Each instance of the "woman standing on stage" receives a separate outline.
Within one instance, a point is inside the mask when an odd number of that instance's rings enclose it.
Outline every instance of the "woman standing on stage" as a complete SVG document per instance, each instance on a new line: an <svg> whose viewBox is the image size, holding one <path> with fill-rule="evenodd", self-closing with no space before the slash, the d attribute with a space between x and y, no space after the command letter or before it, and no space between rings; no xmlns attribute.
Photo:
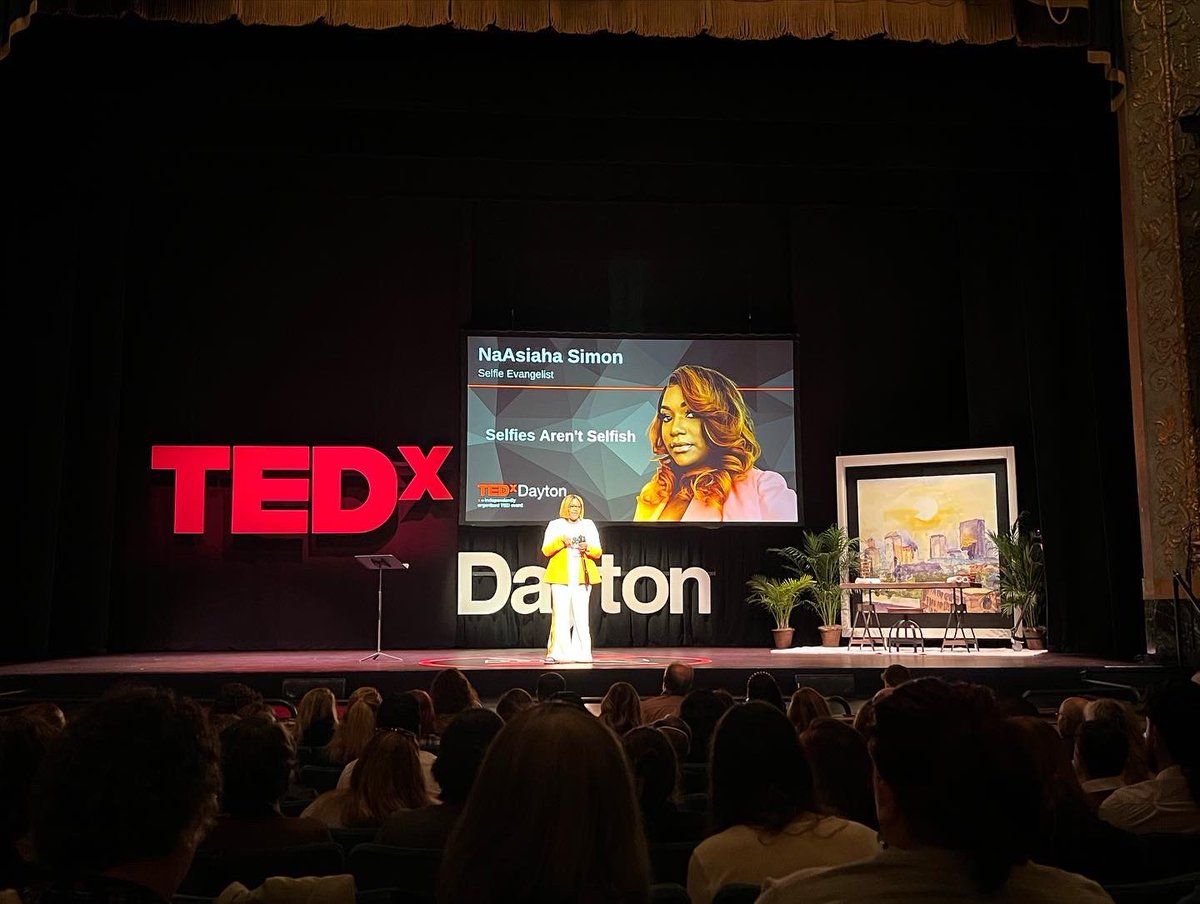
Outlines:
<svg viewBox="0 0 1200 904"><path fill-rule="evenodd" d="M589 600L591 586L599 582L599 573L595 562L603 554L598 533L593 521L584 518L584 502L578 495L568 495L560 505L560 517L550 522L545 533L542 552L550 559L544 580L551 588L552 620L545 662L592 662L589 622Z"/></svg>

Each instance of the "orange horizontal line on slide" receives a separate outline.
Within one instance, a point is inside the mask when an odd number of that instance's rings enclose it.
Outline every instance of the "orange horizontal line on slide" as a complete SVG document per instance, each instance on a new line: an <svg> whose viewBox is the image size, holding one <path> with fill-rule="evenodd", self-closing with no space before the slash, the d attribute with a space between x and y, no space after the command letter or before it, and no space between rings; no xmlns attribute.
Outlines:
<svg viewBox="0 0 1200 904"><path fill-rule="evenodd" d="M483 388L544 389L575 390L640 391L653 391L660 392L663 387L659 386L571 386L528 384L467 384L469 388ZM761 391L791 391L794 387L788 386L771 387L738 387L742 392Z"/></svg>

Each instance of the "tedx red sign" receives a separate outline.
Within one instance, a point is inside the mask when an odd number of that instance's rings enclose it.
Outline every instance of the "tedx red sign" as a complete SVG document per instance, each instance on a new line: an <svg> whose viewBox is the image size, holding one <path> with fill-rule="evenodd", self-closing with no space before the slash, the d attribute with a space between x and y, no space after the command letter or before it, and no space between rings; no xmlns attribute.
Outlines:
<svg viewBox="0 0 1200 904"><path fill-rule="evenodd" d="M399 501L415 501L426 495L435 500L449 500L453 497L437 473L453 448L449 446L434 446L426 453L416 446L396 447L414 473L401 490L395 463L382 452L367 446L224 446L166 445L151 448L151 468L175 472L174 503L174 534L203 534L207 474L232 470L231 532L235 534L358 534L376 530L392 515ZM358 474L367 484L367 497L355 507L343 508L342 480L347 472ZM308 503L308 508L277 508L279 503ZM295 476L267 476L267 472L295 472Z"/></svg>

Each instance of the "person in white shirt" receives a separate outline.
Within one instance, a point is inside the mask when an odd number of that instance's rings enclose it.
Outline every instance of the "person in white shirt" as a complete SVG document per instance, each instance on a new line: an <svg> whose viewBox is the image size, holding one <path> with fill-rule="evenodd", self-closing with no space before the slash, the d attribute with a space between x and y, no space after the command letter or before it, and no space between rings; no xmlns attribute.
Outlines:
<svg viewBox="0 0 1200 904"><path fill-rule="evenodd" d="M1017 727L1005 721L989 689L927 677L903 684L878 702L871 751L874 764L874 789L882 839L887 848L870 859L826 869L806 869L776 881L767 881L758 904L833 904L837 902L989 902L993 904L1031 904L1112 902L1098 884L1081 876L1028 862L1030 847L1045 808L1031 755L1017 740Z"/></svg>
<svg viewBox="0 0 1200 904"><path fill-rule="evenodd" d="M1146 699L1147 743L1157 774L1150 780L1118 788L1100 805L1099 816L1114 825L1139 834L1154 833L1200 833L1200 685L1181 678L1150 691Z"/></svg>
<svg viewBox="0 0 1200 904"><path fill-rule="evenodd" d="M873 856L879 849L875 830L836 816L819 814L813 787L812 773L794 728L780 709L759 700L729 708L718 724L713 738L711 772L711 809L717 833L698 844L688 864L687 888L692 904L709 904L721 887L735 883L759 884L769 877L781 877L803 867L840 865Z"/></svg>

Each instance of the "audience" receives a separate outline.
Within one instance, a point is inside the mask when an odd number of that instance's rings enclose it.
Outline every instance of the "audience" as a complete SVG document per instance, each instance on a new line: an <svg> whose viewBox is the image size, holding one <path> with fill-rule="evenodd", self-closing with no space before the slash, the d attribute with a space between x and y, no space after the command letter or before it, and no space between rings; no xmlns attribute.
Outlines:
<svg viewBox="0 0 1200 904"><path fill-rule="evenodd" d="M425 807L429 802L418 756L415 733L403 730L378 730L365 748L351 776L349 788L339 788L320 795L303 811L302 816L314 819L331 828L377 827L388 817L399 810Z"/></svg>
<svg viewBox="0 0 1200 904"><path fill-rule="evenodd" d="M639 696L635 688L627 682L615 682L602 699L599 716L601 721L614 731L618 737L622 737L629 731L641 725L641 705Z"/></svg>
<svg viewBox="0 0 1200 904"><path fill-rule="evenodd" d="M1105 698L1089 702L1085 709L1085 721L1106 721L1120 728L1126 737L1129 751L1122 777L1125 784L1136 784L1152 777L1150 754L1146 743L1145 720L1135 711L1131 705L1119 700Z"/></svg>
<svg viewBox="0 0 1200 904"><path fill-rule="evenodd" d="M226 727L220 738L220 757L222 781L220 814L202 844L204 851L264 849L328 841L330 836L326 828L316 820L285 817L280 810L280 801L288 787L290 773L295 761L294 741L284 727L272 719L257 716L238 720Z"/></svg>
<svg viewBox="0 0 1200 904"><path fill-rule="evenodd" d="M787 716L797 731L804 731L815 719L832 716L828 703L821 694L811 687L802 687L793 692L787 710Z"/></svg>
<svg viewBox="0 0 1200 904"><path fill-rule="evenodd" d="M627 904L645 904L649 898L649 868L645 842L628 764L618 741L596 718L575 707L552 703L527 708L505 725L489 748L462 815L447 844L439 881L438 900L443 904L527 901L536 902L612 901Z"/></svg>
<svg viewBox="0 0 1200 904"><path fill-rule="evenodd" d="M440 802L417 809L400 810L386 819L376 839L378 843L417 849L443 849L450 833L460 817L486 751L504 724L501 717L485 708L462 713L449 724L443 737L438 758L433 765L433 773L440 787Z"/></svg>
<svg viewBox="0 0 1200 904"><path fill-rule="evenodd" d="M196 704L165 691L124 687L93 703L75 716L47 751L33 785L29 809L37 858L56 880L23 892L25 904L48 902L158 904L171 899L190 868L198 841L214 814L221 781L216 749L202 711Z"/></svg>
<svg viewBox="0 0 1200 904"><path fill-rule="evenodd" d="M372 686L361 686L353 691L350 695L347 701L347 711L355 704L359 702L365 702L373 711L377 711L382 703L382 696L379 690Z"/></svg>
<svg viewBox="0 0 1200 904"><path fill-rule="evenodd" d="M1107 721L1095 720L1081 724L1075 738L1073 765L1082 788L1097 808L1116 789L1125 785L1122 775L1128 758L1129 746L1127 737L1121 728Z"/></svg>
<svg viewBox="0 0 1200 904"><path fill-rule="evenodd" d="M800 735L800 741L812 771L817 803L821 810L878 830L872 779L872 764L865 740L852 726L836 718L824 717L813 720Z"/></svg>
<svg viewBox="0 0 1200 904"><path fill-rule="evenodd" d="M308 748L324 748L331 741L338 722L336 699L332 691L324 687L310 689L298 703L294 731L297 746Z"/></svg>
<svg viewBox="0 0 1200 904"><path fill-rule="evenodd" d="M1200 833L1200 685L1183 679L1177 679L1148 692L1146 700L1147 742L1151 761L1158 773L1152 779L1116 789L1099 807L1100 816L1114 825L1136 833Z"/></svg>
<svg viewBox="0 0 1200 904"><path fill-rule="evenodd" d="M672 662L664 669L660 695L641 701L641 724L648 725L667 716L678 715L683 698L692 690L694 679L694 671L691 666L678 662Z"/></svg>
<svg viewBox="0 0 1200 904"><path fill-rule="evenodd" d="M332 765L343 766L358 758L375 732L376 724L376 711L364 700L360 700L349 705L344 719L340 721L326 750L326 761Z"/></svg>
<svg viewBox="0 0 1200 904"><path fill-rule="evenodd" d="M417 702L419 715L418 745L422 750L437 754L440 742L440 738L436 728L437 721L432 697L429 693L421 689L413 689L406 692Z"/></svg>
<svg viewBox="0 0 1200 904"><path fill-rule="evenodd" d="M1032 761L1040 794L1039 811L1043 821L1036 828L1030 855L1036 863L1055 867L1105 883L1135 881L1141 876L1140 843L1134 835L1117 829L1098 818L1063 749L1059 735L1049 723L1037 717L1013 717L1008 722L1018 729L1016 738Z"/></svg>
<svg viewBox="0 0 1200 904"><path fill-rule="evenodd" d="M418 745L418 758L428 800L436 800L440 792L432 768L436 758L435 754L420 746L418 733L421 721L421 708L419 698L410 692L396 692L390 694L384 699L376 716L376 731L395 731L406 732L413 737ZM344 767L336 786L338 790L346 790L350 788L358 760L353 760Z"/></svg>
<svg viewBox="0 0 1200 904"><path fill-rule="evenodd" d="M633 771L635 787L647 840L650 844L696 841L703 837L705 821L703 815L680 810L677 804L677 794L679 782L679 760L669 741L659 729L639 726L623 736L623 743Z"/></svg>
<svg viewBox="0 0 1200 904"><path fill-rule="evenodd" d="M19 887L41 877L41 871L32 863L33 852L29 837L29 795L36 771L60 731L42 719L28 715L30 706L14 713L0 716L0 888Z"/></svg>
<svg viewBox="0 0 1200 904"><path fill-rule="evenodd" d="M885 668L880 675L884 687L890 688L894 688L909 681L912 677L909 669L903 665L898 663L893 663Z"/></svg>
<svg viewBox="0 0 1200 904"><path fill-rule="evenodd" d="M1063 699L1058 708L1056 716L1056 727L1064 748L1069 752L1073 752L1077 733L1085 721L1085 711L1090 698L1076 696L1070 696Z"/></svg>
<svg viewBox="0 0 1200 904"><path fill-rule="evenodd" d="M879 849L875 830L834 815L819 815L810 768L793 726L779 709L765 701L751 701L728 710L717 725L712 744L710 805L716 834L699 843L689 862L687 888L692 904L710 904L718 889L732 883L760 884L767 878L785 876L804 867L840 865L872 856Z"/></svg>
<svg viewBox="0 0 1200 904"><path fill-rule="evenodd" d="M688 757L691 746L691 729L683 719L676 715L664 717L655 721L650 727L659 729L675 751L678 761L681 765L688 762Z"/></svg>
<svg viewBox="0 0 1200 904"><path fill-rule="evenodd" d="M537 702L546 702L552 700L556 694L566 690L566 680L560 673L554 672L541 673L536 683L535 696Z"/></svg>
<svg viewBox="0 0 1200 904"><path fill-rule="evenodd" d="M534 698L525 690L521 688L513 688L504 693L497 702L495 712L505 722L509 721L513 716L534 704Z"/></svg>
<svg viewBox="0 0 1200 904"><path fill-rule="evenodd" d="M1032 842L1040 822L1040 790L1032 762L1016 738L1017 729L1004 721L990 691L979 686L950 684L934 677L909 681L876 702L874 734L870 747L875 767L875 795L884 850L867 860L824 870L806 869L779 881L767 883L760 904L828 904L847 901L1030 902L1107 902L1112 901L1095 882L1053 868L1028 863Z"/></svg>
<svg viewBox="0 0 1200 904"><path fill-rule="evenodd" d="M747 681L745 697L746 702L757 701L762 701L774 706L782 712L785 708L782 693L774 677L769 672L756 672L750 676Z"/></svg>
<svg viewBox="0 0 1200 904"><path fill-rule="evenodd" d="M710 741L713 732L722 715L733 705L731 699L712 690L698 689L688 694L681 703L680 716L690 730L690 747L686 762L703 764L708 762Z"/></svg>
<svg viewBox="0 0 1200 904"><path fill-rule="evenodd" d="M476 691L465 674L460 669L451 668L440 671L434 678L431 684L429 694L432 700L434 714L433 733L440 736L453 718L458 714L467 710L480 707L480 701Z"/></svg>
<svg viewBox="0 0 1200 904"><path fill-rule="evenodd" d="M263 702L263 697L261 693L243 683L235 682L229 682L220 686L214 699L209 709L210 716L235 715L246 706Z"/></svg>

